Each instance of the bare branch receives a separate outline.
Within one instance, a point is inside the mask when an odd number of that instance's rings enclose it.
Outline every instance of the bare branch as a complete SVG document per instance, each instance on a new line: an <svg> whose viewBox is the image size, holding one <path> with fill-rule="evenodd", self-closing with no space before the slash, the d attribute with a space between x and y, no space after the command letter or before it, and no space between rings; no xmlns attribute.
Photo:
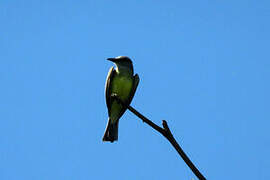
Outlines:
<svg viewBox="0 0 270 180"><path fill-rule="evenodd" d="M121 101L122 100L118 98L117 95L113 95L113 96L117 101L128 109L138 117L144 122L146 123L161 134L168 140L178 153L189 167L199 180L206 180L206 179L195 166L188 157L180 146L175 139L172 134L166 121L164 120L163 119L162 124L163 128L157 125L147 118L140 113L135 109L129 105L128 105Z"/></svg>

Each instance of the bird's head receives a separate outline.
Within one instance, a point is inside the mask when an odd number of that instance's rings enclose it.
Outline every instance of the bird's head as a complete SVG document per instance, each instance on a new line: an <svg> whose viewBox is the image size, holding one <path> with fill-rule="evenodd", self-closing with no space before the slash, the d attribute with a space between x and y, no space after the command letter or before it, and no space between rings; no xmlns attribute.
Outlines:
<svg viewBox="0 0 270 180"><path fill-rule="evenodd" d="M118 56L114 58L107 58L107 60L114 62L118 69L128 69L132 71L133 74L133 64L130 58L126 56Z"/></svg>
<svg viewBox="0 0 270 180"><path fill-rule="evenodd" d="M130 58L126 56L118 56L114 58L108 58L106 59L115 63L128 64L130 64L128 63L132 64L132 62Z"/></svg>

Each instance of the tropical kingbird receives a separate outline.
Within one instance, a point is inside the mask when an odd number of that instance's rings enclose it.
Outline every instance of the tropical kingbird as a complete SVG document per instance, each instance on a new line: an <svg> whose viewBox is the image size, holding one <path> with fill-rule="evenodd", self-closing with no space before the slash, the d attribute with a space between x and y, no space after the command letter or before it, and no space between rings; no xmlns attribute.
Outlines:
<svg viewBox="0 0 270 180"><path fill-rule="evenodd" d="M132 62L129 57L125 56L119 56L114 58L108 58L107 60L114 62L117 68L111 67L108 73L106 81L105 90L106 101L108 112L108 123L103 137L103 141L108 141L112 142L118 139L118 126L119 120L126 110L126 108L119 104L116 99L111 96L116 94L118 98L128 105L130 104L137 88L139 81L139 77L137 74L133 75L133 66Z"/></svg>

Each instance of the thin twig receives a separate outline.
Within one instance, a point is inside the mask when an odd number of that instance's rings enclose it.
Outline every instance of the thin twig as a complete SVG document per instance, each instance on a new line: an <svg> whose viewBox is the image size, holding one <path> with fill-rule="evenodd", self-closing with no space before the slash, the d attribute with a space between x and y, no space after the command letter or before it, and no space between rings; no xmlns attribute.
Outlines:
<svg viewBox="0 0 270 180"><path fill-rule="evenodd" d="M146 123L161 134L168 140L178 153L189 167L199 180L206 180L206 179L195 166L188 157L180 146L175 139L168 126L167 122L164 120L163 119L162 124L163 128L157 125L140 113L135 109L129 105L126 104L117 97L117 95L113 95L114 98L120 103L128 109L138 117L144 122Z"/></svg>

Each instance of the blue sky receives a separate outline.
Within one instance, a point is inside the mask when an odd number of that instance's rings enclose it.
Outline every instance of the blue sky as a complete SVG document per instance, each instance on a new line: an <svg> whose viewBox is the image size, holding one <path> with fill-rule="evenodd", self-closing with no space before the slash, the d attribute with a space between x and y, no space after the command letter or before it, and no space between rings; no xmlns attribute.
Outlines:
<svg viewBox="0 0 270 180"><path fill-rule="evenodd" d="M129 56L133 59L135 72L139 74L141 80L132 104L138 110L157 124L161 124L161 119L166 119L175 137L193 162L208 179L269 179L270 151L269 119L270 63L269 47L270 39L270 2L265 0L189 1L104 1L33 1L0 1L0 47L1 51L0 56L0 179L7 180L63 180L108 179L114 180L125 179L133 180L142 179L182 179L189 180L195 177L166 140L130 112L126 112L120 121L119 130L119 141L113 144L101 142L106 125L107 115L104 94L104 86L107 73L112 64L105 58L123 55Z"/></svg>

